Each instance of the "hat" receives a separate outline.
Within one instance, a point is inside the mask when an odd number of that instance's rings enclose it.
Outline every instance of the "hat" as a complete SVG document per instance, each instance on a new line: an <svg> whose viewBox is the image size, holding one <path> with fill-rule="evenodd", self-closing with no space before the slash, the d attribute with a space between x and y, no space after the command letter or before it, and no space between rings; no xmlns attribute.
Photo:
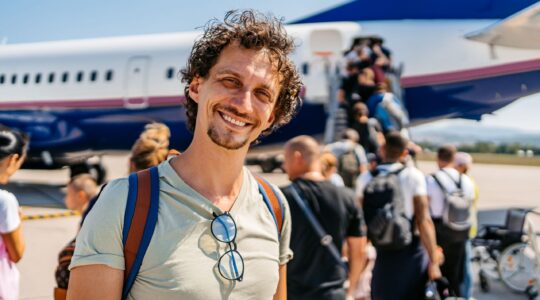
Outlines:
<svg viewBox="0 0 540 300"><path fill-rule="evenodd" d="M473 161L472 156L469 154L465 152L458 152L455 154L454 163L457 166L468 166L472 165Z"/></svg>

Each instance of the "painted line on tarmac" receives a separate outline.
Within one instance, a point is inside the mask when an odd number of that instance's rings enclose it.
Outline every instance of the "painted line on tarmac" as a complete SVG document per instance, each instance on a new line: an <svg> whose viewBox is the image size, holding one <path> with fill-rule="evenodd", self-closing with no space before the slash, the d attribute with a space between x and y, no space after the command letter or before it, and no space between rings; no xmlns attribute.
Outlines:
<svg viewBox="0 0 540 300"><path fill-rule="evenodd" d="M69 212L53 213L44 214L24 215L22 218L23 221L32 220L36 220L51 219L67 217L78 216L80 215L80 213L75 211L67 211Z"/></svg>

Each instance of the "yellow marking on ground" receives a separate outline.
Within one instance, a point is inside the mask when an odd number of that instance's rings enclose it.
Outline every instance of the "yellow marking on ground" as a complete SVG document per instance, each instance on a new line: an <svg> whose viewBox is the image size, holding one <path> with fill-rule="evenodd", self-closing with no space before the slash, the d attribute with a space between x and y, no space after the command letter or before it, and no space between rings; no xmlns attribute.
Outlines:
<svg viewBox="0 0 540 300"><path fill-rule="evenodd" d="M57 218L68 217L75 216L79 216L80 214L79 212L75 211L67 211L69 212L53 213L38 214L30 215L24 215L22 218L23 221L32 220L52 219Z"/></svg>

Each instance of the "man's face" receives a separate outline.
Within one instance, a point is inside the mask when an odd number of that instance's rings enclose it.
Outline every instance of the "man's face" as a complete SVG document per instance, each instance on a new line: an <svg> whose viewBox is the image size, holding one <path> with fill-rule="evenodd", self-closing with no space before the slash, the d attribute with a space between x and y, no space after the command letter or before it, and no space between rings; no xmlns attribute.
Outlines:
<svg viewBox="0 0 540 300"><path fill-rule="evenodd" d="M258 51L245 49L234 43L225 48L220 55L217 62L211 69L207 78L196 77L192 82L189 90L191 98L198 103L198 110L196 124L195 135L205 132L214 144L232 151L241 148L256 140L260 133L271 125L274 119L274 109L279 92L278 76L265 51Z"/></svg>

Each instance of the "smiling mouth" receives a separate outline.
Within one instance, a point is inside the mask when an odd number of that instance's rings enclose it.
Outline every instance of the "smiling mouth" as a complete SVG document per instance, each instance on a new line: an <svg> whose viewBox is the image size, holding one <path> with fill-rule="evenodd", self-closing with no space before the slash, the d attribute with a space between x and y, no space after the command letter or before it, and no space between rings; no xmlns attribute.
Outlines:
<svg viewBox="0 0 540 300"><path fill-rule="evenodd" d="M249 124L247 123L236 119L222 112L219 112L219 113L224 120L229 123L236 126L240 127L244 127L251 124Z"/></svg>

